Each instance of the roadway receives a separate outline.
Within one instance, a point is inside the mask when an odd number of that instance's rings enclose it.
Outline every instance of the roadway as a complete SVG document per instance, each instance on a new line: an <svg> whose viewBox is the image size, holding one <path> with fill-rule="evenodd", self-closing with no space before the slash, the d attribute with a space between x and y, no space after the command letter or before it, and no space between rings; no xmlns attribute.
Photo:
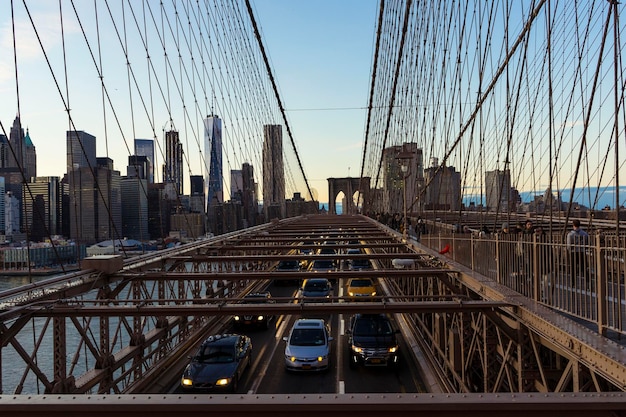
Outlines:
<svg viewBox="0 0 626 417"><path fill-rule="evenodd" d="M284 315L276 316L267 330L250 328L234 330L231 325L224 332L242 333L252 338L253 356L252 366L246 371L245 378L239 382L238 394L270 394L335 393L339 394L350 393L413 393L426 392L425 386L402 335L399 338L401 353L399 366L394 368L382 367L367 367L359 366L354 369L349 369L347 337L344 332L349 317L342 314L325 314L311 316L317 318L323 318L330 324L331 334L334 339L331 343L331 362L329 371L318 373L293 373L285 371L283 337L287 336L295 320L302 316ZM279 286L272 284L267 288L275 299L296 297L298 290L298 284L283 284ZM345 279L340 279L333 289L334 296L343 296L345 289ZM174 393L186 393L177 382L169 390Z"/></svg>

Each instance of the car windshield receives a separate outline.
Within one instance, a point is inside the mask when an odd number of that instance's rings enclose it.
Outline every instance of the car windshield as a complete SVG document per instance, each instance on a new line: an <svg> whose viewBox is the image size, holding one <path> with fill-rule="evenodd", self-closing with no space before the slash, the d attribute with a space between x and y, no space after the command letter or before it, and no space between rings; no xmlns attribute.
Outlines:
<svg viewBox="0 0 626 417"><path fill-rule="evenodd" d="M333 266L333 261L331 260L316 260L315 262L314 260L313 268L332 268Z"/></svg>
<svg viewBox="0 0 626 417"><path fill-rule="evenodd" d="M370 261L367 259L356 259L352 261L352 265L355 267L369 267L370 265Z"/></svg>
<svg viewBox="0 0 626 417"><path fill-rule="evenodd" d="M230 346L204 346L200 351L194 359L199 362L206 363L229 363L235 361L235 356L234 347Z"/></svg>
<svg viewBox="0 0 626 417"><path fill-rule="evenodd" d="M355 326L353 333L356 336L384 336L391 335L393 332L389 322L385 320L358 320Z"/></svg>
<svg viewBox="0 0 626 417"><path fill-rule="evenodd" d="M351 281L350 286L353 287L370 287L373 285L371 280L367 279L355 279Z"/></svg>
<svg viewBox="0 0 626 417"><path fill-rule="evenodd" d="M328 289L328 282L324 281L307 281L307 282L304 287L305 292L306 291L323 291Z"/></svg>
<svg viewBox="0 0 626 417"><path fill-rule="evenodd" d="M291 335L289 343L294 346L317 346L324 345L325 339L323 330L318 328L319 329L294 329Z"/></svg>

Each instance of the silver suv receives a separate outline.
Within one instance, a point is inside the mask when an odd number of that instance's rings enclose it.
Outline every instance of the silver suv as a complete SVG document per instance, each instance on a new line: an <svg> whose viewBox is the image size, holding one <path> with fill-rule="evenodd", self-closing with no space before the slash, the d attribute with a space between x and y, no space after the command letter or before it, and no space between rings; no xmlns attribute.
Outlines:
<svg viewBox="0 0 626 417"><path fill-rule="evenodd" d="M285 366L287 371L324 371L328 369L330 364L330 343L333 339L330 335L329 329L326 323L323 319L298 319L293 326L290 332L289 336L282 338L286 343L284 355L285 355Z"/></svg>

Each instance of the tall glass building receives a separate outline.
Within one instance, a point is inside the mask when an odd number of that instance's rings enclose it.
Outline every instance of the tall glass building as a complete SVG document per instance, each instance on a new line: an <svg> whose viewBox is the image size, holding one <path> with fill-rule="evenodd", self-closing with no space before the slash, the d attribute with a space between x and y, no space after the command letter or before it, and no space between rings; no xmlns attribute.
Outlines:
<svg viewBox="0 0 626 417"><path fill-rule="evenodd" d="M209 207L213 205L222 204L224 201L223 193L222 168L222 120L217 116L213 115L208 117L204 120L205 134L205 155L209 155L209 169L208 176L205 177L205 184L206 190L205 195L207 198L207 212L210 212Z"/></svg>
<svg viewBox="0 0 626 417"><path fill-rule="evenodd" d="M273 218L284 218L286 214L285 189L285 181L282 140L282 125L264 125L264 139L262 159L263 163L263 210L266 220L270 220Z"/></svg>
<svg viewBox="0 0 626 417"><path fill-rule="evenodd" d="M136 156L143 156L147 158L148 162L148 171L146 177L149 183L154 183L154 167L156 166L154 146L154 139L137 139L137 137L134 141L134 151Z"/></svg>
<svg viewBox="0 0 626 417"><path fill-rule="evenodd" d="M69 173L74 169L83 168L88 168L95 169L97 165L96 156L96 137L83 131L66 131L66 146L67 168L66 172Z"/></svg>

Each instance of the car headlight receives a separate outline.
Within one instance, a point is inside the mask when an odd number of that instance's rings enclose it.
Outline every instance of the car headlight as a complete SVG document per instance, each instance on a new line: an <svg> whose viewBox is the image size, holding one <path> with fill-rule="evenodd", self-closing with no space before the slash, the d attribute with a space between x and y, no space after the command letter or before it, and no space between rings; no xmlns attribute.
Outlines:
<svg viewBox="0 0 626 417"><path fill-rule="evenodd" d="M191 387L193 384L193 382L191 378L182 378L181 383L182 386L187 387Z"/></svg>
<svg viewBox="0 0 626 417"><path fill-rule="evenodd" d="M322 362L325 358L326 357L321 356L320 355L317 359L318 362Z"/></svg>
<svg viewBox="0 0 626 417"><path fill-rule="evenodd" d="M371 296L376 296L376 291L373 291L371 294Z"/></svg>
<svg viewBox="0 0 626 417"><path fill-rule="evenodd" d="M217 380L215 385L218 386L226 386L230 384L231 378L223 378Z"/></svg>
<svg viewBox="0 0 626 417"><path fill-rule="evenodd" d="M240 317L238 316L234 316L234 320L237 321L241 320L240 319Z"/></svg>
<svg viewBox="0 0 626 417"><path fill-rule="evenodd" d="M263 315L259 315L257 318L258 321L262 321L264 320L264 316Z"/></svg>
<svg viewBox="0 0 626 417"><path fill-rule="evenodd" d="M394 353L398 350L398 346L394 346L392 347L391 347L388 349L389 353Z"/></svg>
<svg viewBox="0 0 626 417"><path fill-rule="evenodd" d="M363 349L361 347L355 346L353 344L352 349L355 353L362 353L363 351Z"/></svg>
<svg viewBox="0 0 626 417"><path fill-rule="evenodd" d="M349 290L348 294L351 298L352 297L355 295L354 292L350 291Z"/></svg>
<svg viewBox="0 0 626 417"><path fill-rule="evenodd" d="M294 356L287 356L287 359L291 361L292 362L294 362L298 359Z"/></svg>

